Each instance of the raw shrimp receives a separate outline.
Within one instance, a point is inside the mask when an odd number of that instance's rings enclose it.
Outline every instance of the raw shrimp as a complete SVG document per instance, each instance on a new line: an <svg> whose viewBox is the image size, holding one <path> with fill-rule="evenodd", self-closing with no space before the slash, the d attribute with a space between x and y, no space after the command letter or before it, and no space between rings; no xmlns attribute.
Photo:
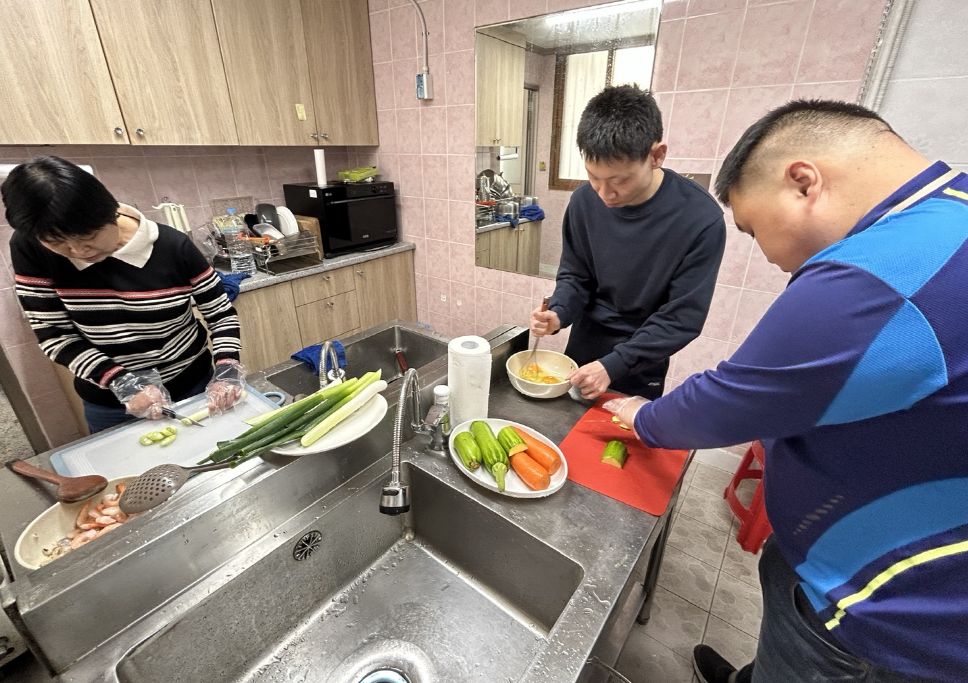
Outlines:
<svg viewBox="0 0 968 683"><path fill-rule="evenodd" d="M73 539L70 544L70 549L75 550L97 537L99 530L95 529L87 530Z"/></svg>
<svg viewBox="0 0 968 683"><path fill-rule="evenodd" d="M56 543L42 549L45 556L45 563L82 546L109 531L114 529L135 516L125 514L118 505L120 497L125 489L125 484L119 483L116 487L116 493L107 494L94 506L94 498L88 499L81 508L75 520L75 527L63 538Z"/></svg>

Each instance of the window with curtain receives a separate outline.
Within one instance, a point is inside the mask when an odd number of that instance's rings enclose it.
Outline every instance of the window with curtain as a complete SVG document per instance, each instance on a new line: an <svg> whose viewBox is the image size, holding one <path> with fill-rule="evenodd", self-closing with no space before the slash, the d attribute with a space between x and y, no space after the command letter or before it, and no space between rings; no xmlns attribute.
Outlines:
<svg viewBox="0 0 968 683"><path fill-rule="evenodd" d="M576 143L577 128L582 113L589 100L604 88L611 85L635 84L644 89L650 88L655 49L653 45L642 45L558 56L556 62L552 144L551 151L549 188L560 190L574 190L587 178L582 157Z"/></svg>

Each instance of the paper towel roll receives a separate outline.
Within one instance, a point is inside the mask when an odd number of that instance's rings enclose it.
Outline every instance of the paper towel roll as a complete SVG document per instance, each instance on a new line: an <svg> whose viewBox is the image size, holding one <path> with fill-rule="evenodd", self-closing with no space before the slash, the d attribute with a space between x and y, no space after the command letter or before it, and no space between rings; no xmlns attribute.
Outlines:
<svg viewBox="0 0 968 683"><path fill-rule="evenodd" d="M452 425L456 426L468 420L486 418L488 414L488 404L492 358L489 342L482 337L471 335L455 338L448 343L448 384L452 390L450 402Z"/></svg>

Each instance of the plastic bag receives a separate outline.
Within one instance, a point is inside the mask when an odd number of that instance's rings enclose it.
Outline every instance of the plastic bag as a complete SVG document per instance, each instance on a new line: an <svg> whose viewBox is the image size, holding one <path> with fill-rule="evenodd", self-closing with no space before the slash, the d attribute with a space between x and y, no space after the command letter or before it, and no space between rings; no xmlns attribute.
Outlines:
<svg viewBox="0 0 968 683"><path fill-rule="evenodd" d="M224 361L216 364L213 376L206 389L208 411L212 415L219 415L236 403L240 398L245 386L246 369L241 363Z"/></svg>
<svg viewBox="0 0 968 683"><path fill-rule="evenodd" d="M113 379L109 386L110 390L125 407L127 412L136 417L156 420L163 418L162 409L171 405L171 398L169 392L164 386L160 375L156 369L151 369L127 372Z"/></svg>

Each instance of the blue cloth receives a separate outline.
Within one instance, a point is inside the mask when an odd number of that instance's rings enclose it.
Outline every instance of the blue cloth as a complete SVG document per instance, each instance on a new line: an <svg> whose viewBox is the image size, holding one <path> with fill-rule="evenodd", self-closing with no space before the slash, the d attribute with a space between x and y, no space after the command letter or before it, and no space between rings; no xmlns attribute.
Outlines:
<svg viewBox="0 0 968 683"><path fill-rule="evenodd" d="M545 217L544 211L537 205L531 205L527 206L520 207L520 218L526 218L533 221L543 220Z"/></svg>
<svg viewBox="0 0 968 683"><path fill-rule="evenodd" d="M860 221L844 239L817 254L794 273L791 282L732 357L711 371L687 379L677 390L643 407L635 418L636 431L649 445L667 448L707 448L762 439L767 452L764 487L767 512L780 550L799 576L802 589L826 630L852 654L886 669L936 680L964 683L968 665L968 393L968 174L942 179L951 169L939 161L901 187ZM890 210L936 182L937 186L899 211Z"/></svg>
<svg viewBox="0 0 968 683"><path fill-rule="evenodd" d="M494 215L494 222L505 222L510 223L512 228L516 228L519 222L519 218L513 218L509 215Z"/></svg>
<svg viewBox="0 0 968 683"><path fill-rule="evenodd" d="M223 288L230 302L236 299L240 292L240 282L246 278L250 277L250 273L225 273L215 270L216 274L219 278Z"/></svg>
<svg viewBox="0 0 968 683"><path fill-rule="evenodd" d="M316 344L305 348L296 353L291 356L292 359L300 361L309 367L315 375L319 375L319 359L323 344ZM339 367L341 368L346 367L345 349L341 342L337 341L331 342L335 346ZM327 372L333 370L329 365L329 360L327 357Z"/></svg>

